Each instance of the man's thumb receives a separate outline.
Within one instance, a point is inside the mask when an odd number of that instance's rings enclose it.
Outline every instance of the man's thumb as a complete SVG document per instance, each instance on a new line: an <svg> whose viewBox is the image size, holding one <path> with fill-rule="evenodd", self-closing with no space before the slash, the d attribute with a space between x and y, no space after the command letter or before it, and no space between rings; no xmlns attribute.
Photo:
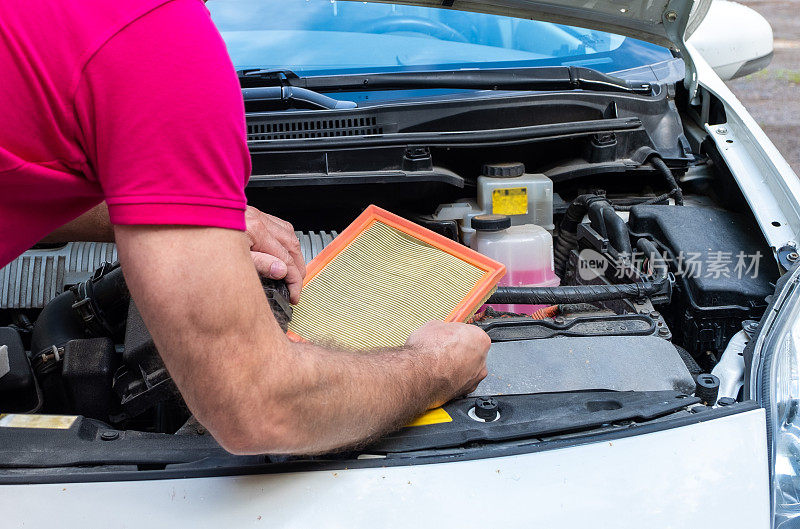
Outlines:
<svg viewBox="0 0 800 529"><path fill-rule="evenodd" d="M265 253L251 251L252 258L257 271L260 276L272 279L283 279L287 273L287 267L285 263L276 257Z"/></svg>

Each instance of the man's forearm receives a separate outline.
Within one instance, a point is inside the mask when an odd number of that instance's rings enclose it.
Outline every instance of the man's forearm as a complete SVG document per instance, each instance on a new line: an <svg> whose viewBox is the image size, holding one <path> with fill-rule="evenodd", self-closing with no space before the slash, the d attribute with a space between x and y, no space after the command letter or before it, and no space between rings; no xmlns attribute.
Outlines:
<svg viewBox="0 0 800 529"><path fill-rule="evenodd" d="M108 210L106 203L102 202L76 219L58 228L44 238L41 242L55 243L59 242L82 241L113 242L114 238L113 228L110 222Z"/></svg>
<svg viewBox="0 0 800 529"><path fill-rule="evenodd" d="M272 366L275 373L286 370L293 374L292 378L279 381L274 377L265 377L265 388L272 399L285 407L281 416L286 422L285 427L291 434L284 437L285 445L273 444L271 452L280 453L318 453L362 443L405 424L433 404L439 404L448 397L445 380L438 379L430 357L409 347L368 352L338 351L306 344L290 344L285 366ZM237 448L241 452L259 452L259 447L252 445L256 439L268 438L274 426L264 421L261 425L264 430L253 435L242 435L245 445Z"/></svg>

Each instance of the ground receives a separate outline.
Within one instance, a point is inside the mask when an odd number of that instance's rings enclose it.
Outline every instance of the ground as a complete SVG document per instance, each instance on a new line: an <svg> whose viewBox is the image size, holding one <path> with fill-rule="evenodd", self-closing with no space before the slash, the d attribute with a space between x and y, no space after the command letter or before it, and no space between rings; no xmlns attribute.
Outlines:
<svg viewBox="0 0 800 529"><path fill-rule="evenodd" d="M800 0L738 0L762 14L772 25L774 33L774 58L767 69L743 78L730 81L728 85L770 138L792 167L796 173L800 173Z"/></svg>

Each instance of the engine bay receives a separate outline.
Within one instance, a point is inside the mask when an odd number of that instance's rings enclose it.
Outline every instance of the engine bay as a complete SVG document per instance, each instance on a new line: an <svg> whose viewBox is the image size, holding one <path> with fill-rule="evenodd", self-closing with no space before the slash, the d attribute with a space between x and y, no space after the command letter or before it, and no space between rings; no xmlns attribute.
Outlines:
<svg viewBox="0 0 800 529"><path fill-rule="evenodd" d="M780 273L777 262L716 149L678 110L680 99L667 85L654 85L651 94L557 93L479 98L467 105L457 97L415 105L383 104L359 109L293 113L251 112L247 118L254 173L247 191L250 204L293 223L308 262L371 202L458 242L490 253L508 267L508 279L470 322L486 330L493 342L489 355L489 375L469 398L574 392L668 392L713 406L722 395L719 381L708 378L736 336L762 316ZM101 430L198 435L204 433L185 406L127 290L113 244L72 242L34 247L0 271L0 361L0 409L3 413L72 415L91 420ZM265 281L264 289L272 311L284 328L293 311L283 284ZM611 412L615 405L601 404L597 411ZM489 422L476 403L477 418Z"/></svg>

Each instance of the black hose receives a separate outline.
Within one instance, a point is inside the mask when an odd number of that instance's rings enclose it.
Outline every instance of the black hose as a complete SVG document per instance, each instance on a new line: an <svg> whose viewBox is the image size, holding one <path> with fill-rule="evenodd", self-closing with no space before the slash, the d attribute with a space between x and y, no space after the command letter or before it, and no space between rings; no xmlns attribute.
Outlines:
<svg viewBox="0 0 800 529"><path fill-rule="evenodd" d="M632 250L628 227L624 220L618 215L614 209L606 200L601 201L594 201L589 206L589 215L592 226L601 236L608 239L612 247L621 254L627 256L632 256Z"/></svg>
<svg viewBox="0 0 800 529"><path fill-rule="evenodd" d="M587 303L625 299L640 299L652 296L661 292L665 285L665 280L625 284L568 286L550 287L499 287L486 303L495 304L547 304L551 305L562 304Z"/></svg>
<svg viewBox="0 0 800 529"><path fill-rule="evenodd" d="M652 198L651 198L635 204L626 205L622 205L612 204L612 207L617 211L630 211L634 206L643 205L647 205L658 204L667 201L671 197L675 195L681 191L674 189L669 192Z"/></svg>
<svg viewBox="0 0 800 529"><path fill-rule="evenodd" d="M583 217L587 214L589 205L596 201L605 200L605 198L596 194L586 194L577 196L568 207L560 224L560 229L565 230L572 233L576 233L578 224L582 221Z"/></svg>
<svg viewBox="0 0 800 529"><path fill-rule="evenodd" d="M675 201L677 205L684 205L684 200L682 192L672 172L663 160L659 156L654 156L650 161L651 165L662 174L670 187L674 193Z"/></svg>
<svg viewBox="0 0 800 529"><path fill-rule="evenodd" d="M34 325L31 342L31 351L35 356L51 350L54 346L58 348L62 347L71 340L95 336L119 336L124 330L130 297L119 264L111 265L106 264L97 271L92 278L71 288L50 301L41 312Z"/></svg>
<svg viewBox="0 0 800 529"><path fill-rule="evenodd" d="M630 256L632 251L627 224L616 213L615 209L604 196L593 194L586 194L576 197L567 209L559 226L558 239L554 248L554 268L557 276L564 277L570 251L577 246L577 228L584 216L588 214L593 228L602 236L608 239L612 247L620 254Z"/></svg>
<svg viewBox="0 0 800 529"><path fill-rule="evenodd" d="M577 232L577 227L587 213L589 205L596 201L605 201L605 198L595 194L585 194L576 197L568 207L559 226L558 238L554 248L554 266L556 275L560 277L564 276L570 251L576 246Z"/></svg>
<svg viewBox="0 0 800 529"><path fill-rule="evenodd" d="M119 263L105 264L94 273L92 278L75 286L71 289L76 299L73 309L79 313L93 336L102 336L121 337L127 317L130 299L130 295Z"/></svg>
<svg viewBox="0 0 800 529"><path fill-rule="evenodd" d="M86 337L86 327L80 317L71 307L76 302L74 294L69 290L56 297L47 304L41 312L34 325L31 342L31 352L36 356L51 350L53 346L61 347L71 340Z"/></svg>

